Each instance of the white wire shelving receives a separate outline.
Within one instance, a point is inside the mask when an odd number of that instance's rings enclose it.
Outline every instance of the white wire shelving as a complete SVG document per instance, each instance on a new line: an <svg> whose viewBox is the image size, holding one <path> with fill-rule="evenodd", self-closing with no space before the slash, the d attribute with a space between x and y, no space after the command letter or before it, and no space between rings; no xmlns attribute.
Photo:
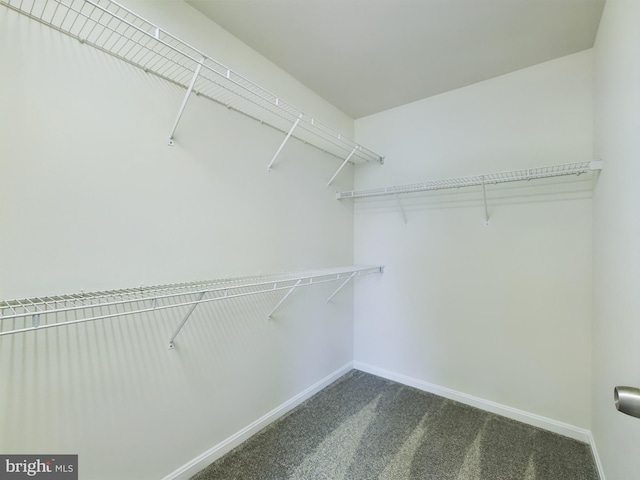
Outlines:
<svg viewBox="0 0 640 480"><path fill-rule="evenodd" d="M510 182L520 182L555 177L588 174L602 169L602 159L582 162L562 164L509 171L445 179L416 183L340 192L336 194L336 199L353 199L382 196L397 196L403 194L450 189L457 189L467 187L482 186L483 190L485 210L485 224L489 221L486 192L486 185L495 185ZM403 211L406 225L406 216Z"/></svg>
<svg viewBox="0 0 640 480"><path fill-rule="evenodd" d="M173 144L174 135L188 100L192 93L237 111L286 134L280 147L269 163L269 170L289 138L294 137L344 161L337 174L347 162L353 163L372 162L383 163L383 157L358 144L275 95L130 10L111 0L0 0L0 4L4 5L73 38L186 89L186 93L169 136L169 144Z"/></svg>
<svg viewBox="0 0 640 480"><path fill-rule="evenodd" d="M175 339L198 304L279 291L286 292L267 316L270 320L274 313L295 290L301 287L331 282L340 282L339 287L327 298L327 303L354 278L383 272L383 266L350 266L346 267L278 274L230 278L215 280L116 290L0 301L0 336L9 335L88 322L182 307L190 307L169 341L169 349L173 348Z"/></svg>

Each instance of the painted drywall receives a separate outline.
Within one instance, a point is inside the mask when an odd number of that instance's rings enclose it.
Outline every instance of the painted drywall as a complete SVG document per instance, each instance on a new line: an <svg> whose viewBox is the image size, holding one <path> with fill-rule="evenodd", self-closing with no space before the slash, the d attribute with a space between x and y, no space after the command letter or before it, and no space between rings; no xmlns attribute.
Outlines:
<svg viewBox="0 0 640 480"><path fill-rule="evenodd" d="M640 420L616 412L613 401L613 390L616 385L640 386L640 249L640 218L638 214L640 195L635 179L640 175L640 56L640 4L635 1L607 0L594 48L595 78L595 153L605 158L607 167L602 173L594 198L594 297L592 430L606 478L612 480L637 480L640 470Z"/></svg>
<svg viewBox="0 0 640 480"><path fill-rule="evenodd" d="M174 147L167 146L167 137L184 94L184 90L0 6L0 60L1 64L0 114L0 299L130 287L344 265L353 263L353 208L337 201L326 183L341 161L292 139L269 174L265 168L284 137L281 133L205 99L192 97L180 123ZM199 306L177 339L175 350L167 351L167 342L187 309L0 337L0 453L79 453L80 479L160 479L353 360L352 290L348 287L328 305L324 302L337 285L324 284L294 292L269 322L265 317L281 297L282 292ZM191 35L187 40L206 51L211 47L239 58L234 67L284 96L291 86L292 102L311 112L318 105L323 121L352 129L352 121L181 2L126 2L133 8L140 7L147 18L170 30ZM347 167L336 180L336 188L352 188L353 174Z"/></svg>
<svg viewBox="0 0 640 480"><path fill-rule="evenodd" d="M401 200L409 225L405 227L400 207L394 197L380 197L355 201L355 261L384 263L386 273L372 282L356 286L355 321L355 361L382 370L588 430L590 420L591 264L591 215L592 179L580 177L547 182L487 187L490 224L486 227L482 188L402 196ZM593 91L592 52L588 50L355 121L357 140L386 155L385 166L356 170L356 188L367 188L589 160L592 156Z"/></svg>

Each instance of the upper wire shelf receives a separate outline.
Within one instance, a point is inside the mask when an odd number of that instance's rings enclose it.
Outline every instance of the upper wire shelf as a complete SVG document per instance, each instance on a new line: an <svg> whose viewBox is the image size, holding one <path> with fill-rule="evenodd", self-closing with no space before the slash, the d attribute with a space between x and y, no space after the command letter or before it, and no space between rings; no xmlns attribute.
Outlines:
<svg viewBox="0 0 640 480"><path fill-rule="evenodd" d="M189 93L194 93L239 112L288 134L287 139L292 136L325 152L352 163L371 162L383 163L383 157L360 145L232 70L128 9L111 0L0 0L0 3L27 16L128 63L187 89L187 93L170 136L170 145Z"/></svg>
<svg viewBox="0 0 640 480"><path fill-rule="evenodd" d="M383 266L349 266L344 267L301 272L229 278L224 279L96 292L49 296L0 301L0 336L118 317L187 306L191 307L169 341L169 347L173 349L173 341L197 305L222 300L272 292L286 290L285 294L268 316L269 319L293 291L300 287L343 280L340 285L327 300L328 303L348 282L356 277L383 272Z"/></svg>
<svg viewBox="0 0 640 480"><path fill-rule="evenodd" d="M339 199L393 195L476 186L481 186L554 177L583 174L602 169L602 160L571 163L494 173L430 181L418 183L339 192L335 195Z"/></svg>

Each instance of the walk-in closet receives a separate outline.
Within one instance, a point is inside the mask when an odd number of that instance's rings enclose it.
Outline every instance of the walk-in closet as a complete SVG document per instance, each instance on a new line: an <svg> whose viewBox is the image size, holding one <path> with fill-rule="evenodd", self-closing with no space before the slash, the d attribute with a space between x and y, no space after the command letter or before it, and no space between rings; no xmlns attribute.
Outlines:
<svg viewBox="0 0 640 480"><path fill-rule="evenodd" d="M241 0L0 0L0 478L46 477L91 480L307 480L424 479L445 480L637 480L640 470L640 243L639 190L633 183L640 173L640 3L635 0L371 0Z"/></svg>

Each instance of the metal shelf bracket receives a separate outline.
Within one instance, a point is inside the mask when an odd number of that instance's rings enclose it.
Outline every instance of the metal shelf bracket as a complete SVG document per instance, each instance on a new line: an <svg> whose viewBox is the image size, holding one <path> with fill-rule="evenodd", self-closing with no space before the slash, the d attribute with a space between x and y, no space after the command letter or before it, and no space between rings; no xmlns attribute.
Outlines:
<svg viewBox="0 0 640 480"><path fill-rule="evenodd" d="M267 168L267 171L271 171L274 163L277 158L287 142L293 133L302 118L302 114L300 114L283 140L270 162Z"/></svg>
<svg viewBox="0 0 640 480"><path fill-rule="evenodd" d="M483 197L484 201L485 219L485 225L488 226L489 224L489 217L487 201L486 188L485 176L482 176Z"/></svg>
<svg viewBox="0 0 640 480"><path fill-rule="evenodd" d="M302 282L302 279L299 279L287 292L281 299L267 316L267 320L272 320L272 316L284 302ZM277 284L274 284L274 289L276 289Z"/></svg>
<svg viewBox="0 0 640 480"><path fill-rule="evenodd" d="M327 304L346 286L348 282L352 280L358 273L359 272L353 272L334 292L330 295L326 301Z"/></svg>
<svg viewBox="0 0 640 480"><path fill-rule="evenodd" d="M174 349L174 341L177 336L186 323L192 313L199 304L200 303L194 303L189 310L173 334L169 341L168 345L168 349ZM203 298L206 292L202 292L198 295L197 302L200 302Z"/></svg>
<svg viewBox="0 0 640 480"><path fill-rule="evenodd" d="M400 199L398 194L395 194L395 197L402 215L405 228L406 227L408 227L408 220L402 203Z"/></svg>
<svg viewBox="0 0 640 480"><path fill-rule="evenodd" d="M326 187L329 187L340 172L349 161L358 149L357 145L346 158L338 169L328 182Z"/></svg>
<svg viewBox="0 0 640 480"><path fill-rule="evenodd" d="M172 129L169 138L168 145L171 146L174 144L174 135L176 130L189 98L193 90L194 86L203 65L205 58L203 58L197 65L195 69L194 74L190 83L188 87L184 98L180 107Z"/></svg>

